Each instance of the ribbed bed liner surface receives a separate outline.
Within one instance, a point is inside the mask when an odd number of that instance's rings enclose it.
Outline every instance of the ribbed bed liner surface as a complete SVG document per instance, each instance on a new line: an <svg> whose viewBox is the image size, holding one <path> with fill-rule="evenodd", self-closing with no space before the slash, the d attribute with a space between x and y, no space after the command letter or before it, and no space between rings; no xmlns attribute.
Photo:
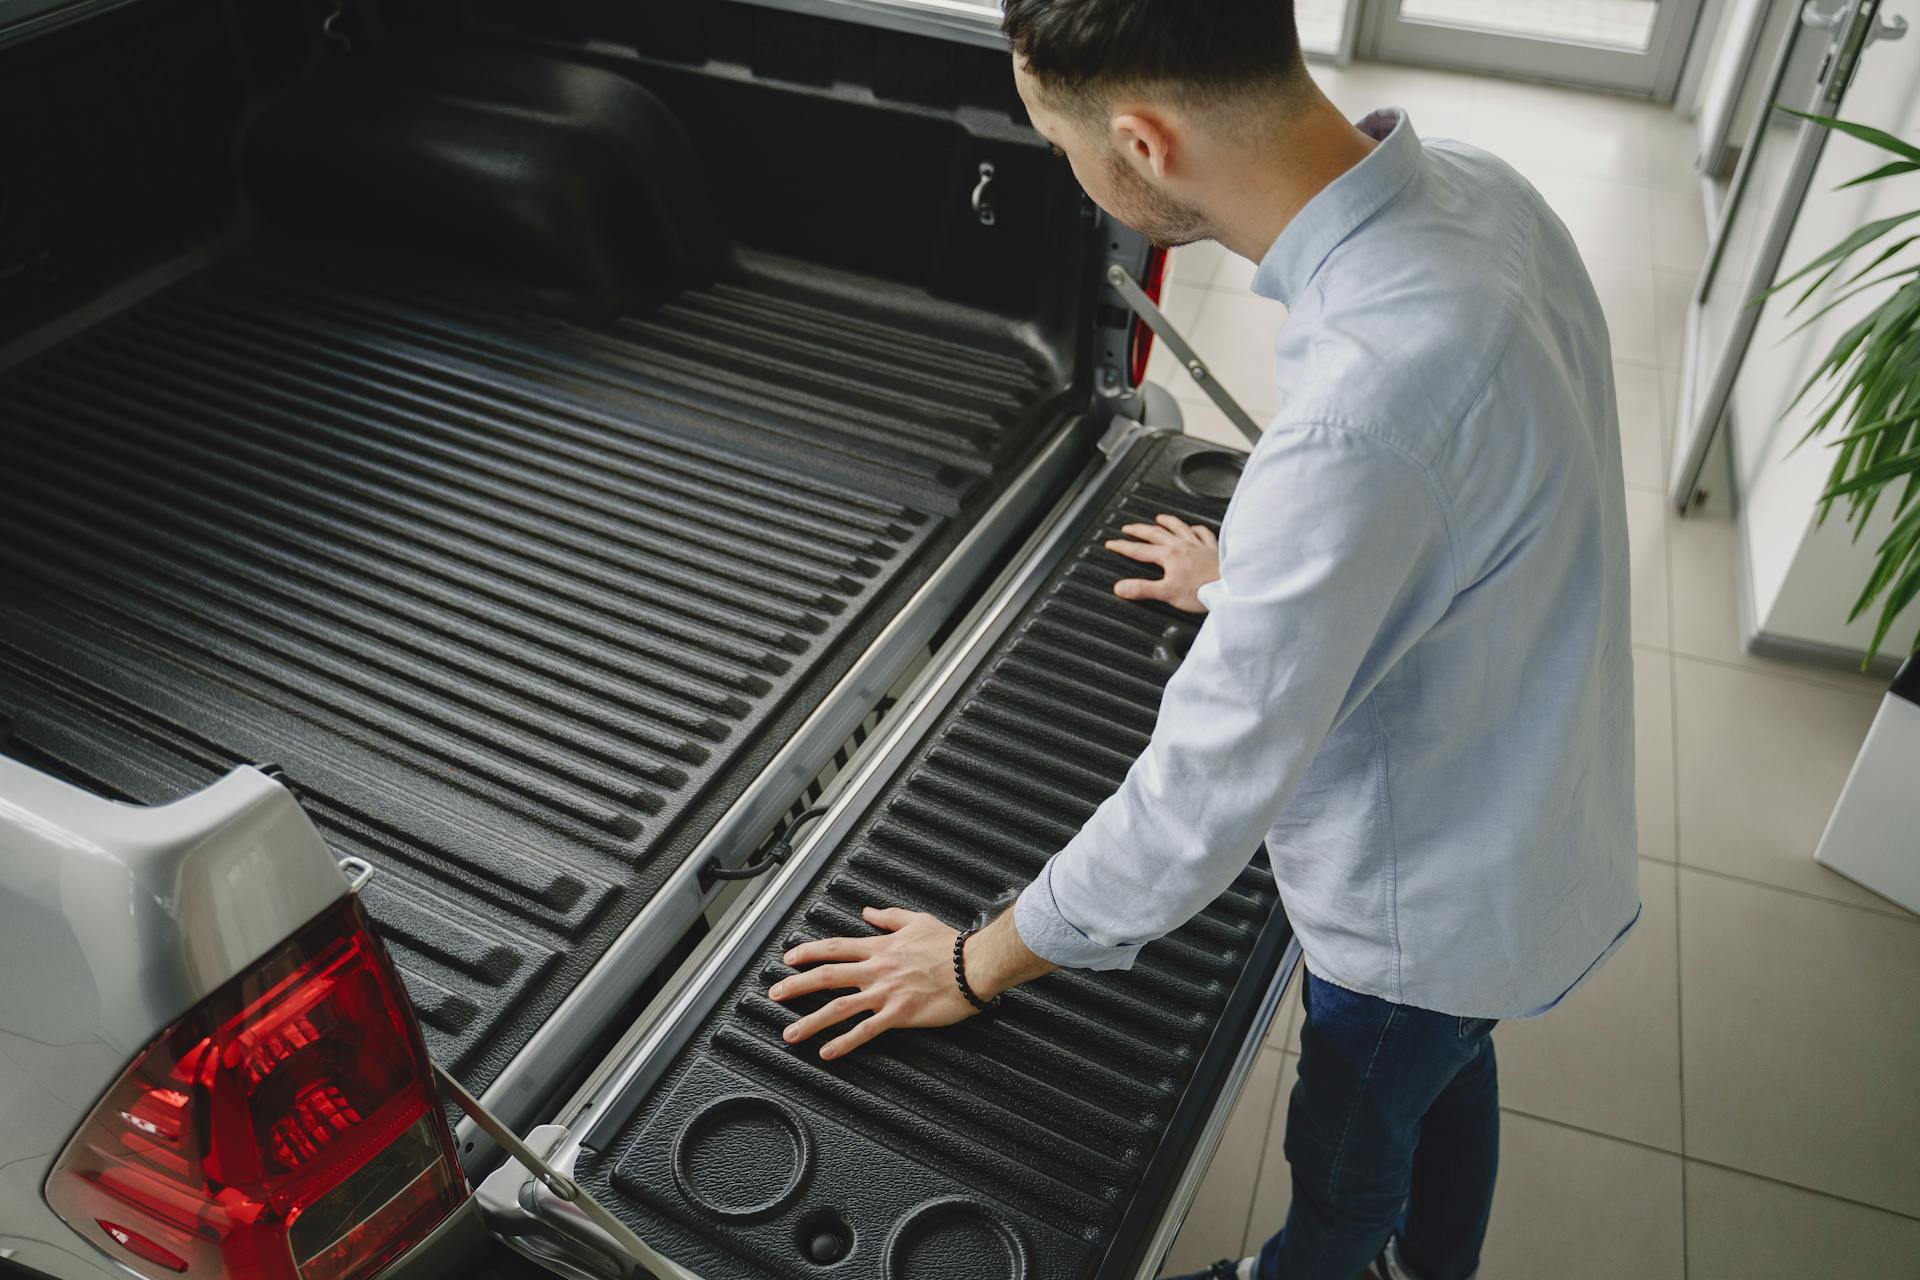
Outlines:
<svg viewBox="0 0 1920 1280"><path fill-rule="evenodd" d="M278 763L334 847L377 868L364 894L417 1000L432 1051L477 1090L486 1086L941 556L1037 439L1053 376L1004 326L925 303L838 300L805 289L767 261L638 316L576 323L253 259L209 270L0 378L0 749L109 795L151 803L179 797L241 763Z"/></svg>
<svg viewBox="0 0 1920 1280"><path fill-rule="evenodd" d="M882 1280L1065 1280L1133 1259L1240 1042L1291 935L1262 855L1205 913L1149 948L1129 973L1061 972L1008 994L1002 1012L939 1032L894 1032L830 1066L816 1056L827 1035L789 1047L779 1033L834 993L779 1006L765 989L788 972L779 955L804 938L871 932L859 915L865 905L902 905L957 922L979 919L1004 892L1024 885L1118 784L1151 733L1162 689L1196 630L1196 620L1167 608L1120 603L1110 587L1138 568L1101 547L1122 525L1168 511L1214 524L1225 504L1179 487L1183 471L1216 494L1232 483L1234 457L1183 438L1156 443L1105 508L818 873L818 877L603 1153L586 1152L575 1171L653 1244L708 1280L764 1275ZM851 1250L827 1272L807 1254L821 1232L851 1234Z"/></svg>

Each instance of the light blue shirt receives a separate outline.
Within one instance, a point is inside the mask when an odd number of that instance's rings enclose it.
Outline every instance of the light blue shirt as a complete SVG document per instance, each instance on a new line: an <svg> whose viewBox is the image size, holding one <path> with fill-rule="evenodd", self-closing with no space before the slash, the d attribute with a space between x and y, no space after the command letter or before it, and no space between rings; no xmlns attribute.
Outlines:
<svg viewBox="0 0 1920 1280"><path fill-rule="evenodd" d="M1402 112L1377 112L1361 125L1381 143L1295 216L1257 268L1253 290L1291 308L1275 346L1281 409L1248 461L1220 533L1222 579L1200 591L1209 615L1165 692L1153 737L1123 783L1019 898L1015 924L1030 949L1063 967L1126 968L1143 944L1180 926L1224 890L1265 839L1283 902L1314 973L1349 990L1448 1014L1505 1019L1545 1012L1599 965L1638 918L1628 540L1609 338L1600 305L1569 234L1534 190L1504 162L1464 144L1421 142Z"/></svg>

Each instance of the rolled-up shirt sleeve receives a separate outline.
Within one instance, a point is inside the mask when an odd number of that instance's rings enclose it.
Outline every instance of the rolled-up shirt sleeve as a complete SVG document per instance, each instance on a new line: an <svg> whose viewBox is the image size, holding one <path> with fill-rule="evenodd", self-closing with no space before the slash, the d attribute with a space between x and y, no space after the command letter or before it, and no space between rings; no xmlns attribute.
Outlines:
<svg viewBox="0 0 1920 1280"><path fill-rule="evenodd" d="M1098 969L1129 968L1142 945L1185 924L1231 884L1273 826L1326 737L1448 608L1458 584L1443 498L1422 462L1372 434L1334 424L1275 425L1249 459L1222 533L1222 578L1200 592L1209 612L1185 660L1167 685L1151 740L1120 786L1021 894L1015 908L1016 929L1032 952L1059 966Z"/></svg>

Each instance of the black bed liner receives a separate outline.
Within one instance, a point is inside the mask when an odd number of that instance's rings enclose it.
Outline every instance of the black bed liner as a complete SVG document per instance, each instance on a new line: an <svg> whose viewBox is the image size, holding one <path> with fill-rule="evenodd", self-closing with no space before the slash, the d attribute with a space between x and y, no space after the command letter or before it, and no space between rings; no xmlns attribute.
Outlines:
<svg viewBox="0 0 1920 1280"><path fill-rule="evenodd" d="M1165 607L1120 603L1110 587L1137 567L1101 547L1124 524L1166 512L1217 523L1237 468L1236 456L1178 437L1149 444L1115 496L1079 530L1077 542L827 860L674 1061L623 1120L603 1115L576 1165L578 1178L654 1246L707 1280L767 1274L798 1280L827 1273L808 1253L823 1233L846 1251L830 1272L851 1280L1046 1278L1131 1275L1235 1058L1250 1036L1292 936L1262 853L1199 918L1145 950L1129 973L1062 972L1009 994L1002 1012L943 1031L894 1033L830 1066L816 1056L821 1042L787 1047L779 1031L833 993L778 1006L765 989L787 972L780 953L803 938L866 932L861 907L898 904L960 922L981 919L1007 891L1025 884L1117 785L1150 735L1162 690L1196 630L1196 620Z"/></svg>
<svg viewBox="0 0 1920 1280"><path fill-rule="evenodd" d="M364 896L414 994L432 1051L477 1092L497 1074L920 582L1063 413L1055 373L1004 321L891 288L803 287L792 267L765 257L644 313L594 322L543 317L430 289L255 257L212 268L0 378L0 749L107 795L152 804L181 796L240 763L277 763L337 851L377 868Z"/></svg>

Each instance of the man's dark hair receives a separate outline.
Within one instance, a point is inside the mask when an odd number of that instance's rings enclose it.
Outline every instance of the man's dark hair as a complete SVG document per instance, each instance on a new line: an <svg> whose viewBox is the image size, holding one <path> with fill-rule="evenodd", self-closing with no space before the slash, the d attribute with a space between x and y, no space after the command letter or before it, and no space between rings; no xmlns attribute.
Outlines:
<svg viewBox="0 0 1920 1280"><path fill-rule="evenodd" d="M1113 89L1123 86L1165 85L1194 102L1216 101L1249 91L1284 93L1306 83L1292 0L1005 0L1003 28L1013 49L1045 91L1061 99L1101 105Z"/></svg>

